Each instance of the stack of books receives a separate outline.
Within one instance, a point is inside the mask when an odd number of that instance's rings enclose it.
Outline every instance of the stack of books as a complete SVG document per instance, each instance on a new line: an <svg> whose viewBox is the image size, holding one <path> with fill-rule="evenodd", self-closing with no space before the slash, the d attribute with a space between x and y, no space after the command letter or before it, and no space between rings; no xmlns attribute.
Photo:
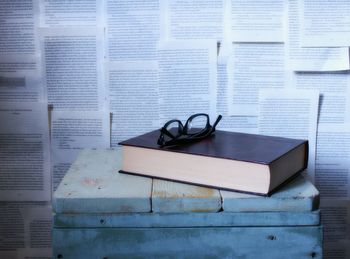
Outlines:
<svg viewBox="0 0 350 259"><path fill-rule="evenodd" d="M156 130L122 142L123 163L121 173L133 174L193 184L220 189L250 193L267 196L294 177L307 167L308 157L308 141L286 138L222 131L218 130L211 136L200 141L185 145L160 147L157 143L160 130Z"/></svg>

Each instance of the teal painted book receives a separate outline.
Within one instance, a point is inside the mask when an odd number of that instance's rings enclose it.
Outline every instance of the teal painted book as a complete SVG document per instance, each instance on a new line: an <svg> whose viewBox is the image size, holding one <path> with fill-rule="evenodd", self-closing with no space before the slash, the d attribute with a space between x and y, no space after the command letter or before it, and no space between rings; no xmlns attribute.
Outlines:
<svg viewBox="0 0 350 259"><path fill-rule="evenodd" d="M306 168L308 160L308 141L295 139L222 131L218 130L211 136L200 141L184 145L165 147L161 147L156 143L159 136L159 129L119 143L122 147L122 173L133 174L182 182L223 189L264 195L268 195L290 179Z"/></svg>

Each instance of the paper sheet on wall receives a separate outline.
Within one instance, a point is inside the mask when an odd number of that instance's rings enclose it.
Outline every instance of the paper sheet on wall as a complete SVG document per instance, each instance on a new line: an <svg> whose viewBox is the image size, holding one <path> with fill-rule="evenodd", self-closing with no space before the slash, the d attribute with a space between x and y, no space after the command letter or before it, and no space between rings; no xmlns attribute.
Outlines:
<svg viewBox="0 0 350 259"><path fill-rule="evenodd" d="M318 90L320 94L320 105L318 123L344 123L350 121L350 74L347 72L317 73L306 72L308 73L293 73L293 76L290 87L302 90L308 90Z"/></svg>
<svg viewBox="0 0 350 259"><path fill-rule="evenodd" d="M229 98L228 75L228 57L219 55L217 65L217 102L216 100L217 113L222 115L223 117L217 127L219 129L230 131L250 133L256 133L257 129L257 117L253 116L229 116L229 107L228 103L230 99Z"/></svg>
<svg viewBox="0 0 350 259"><path fill-rule="evenodd" d="M316 141L317 123L319 93L315 90L273 90L269 89L260 91L259 100L258 133L262 134L300 139L307 139L309 142L309 160L307 172L308 176L312 181L314 180L315 164Z"/></svg>
<svg viewBox="0 0 350 259"><path fill-rule="evenodd" d="M228 76L228 57L219 55L217 59L217 94L216 107L217 113L222 115L224 116L228 116L229 114L229 105L228 103L230 99L229 98Z"/></svg>
<svg viewBox="0 0 350 259"><path fill-rule="evenodd" d="M302 5L304 1L290 0L288 2L289 9L288 7L288 49L287 47L289 64L290 69L297 71L332 71L349 69L349 49L344 47L338 48L325 48L327 47L319 48L315 47L311 48L302 47L300 42L301 20L300 5Z"/></svg>
<svg viewBox="0 0 350 259"><path fill-rule="evenodd" d="M159 45L159 94L160 120L161 124L170 119L178 118L179 119L184 119L195 113L207 113L215 117L216 111L215 103L216 101L217 73L216 69L217 63L217 44L215 40L209 41L200 40L196 41L182 41L164 42Z"/></svg>
<svg viewBox="0 0 350 259"><path fill-rule="evenodd" d="M0 225L0 258L18 259L23 258L51 258L51 244L52 214L52 210L51 206L42 202L0 202L0 216L1 220Z"/></svg>
<svg viewBox="0 0 350 259"><path fill-rule="evenodd" d="M217 129L228 131L237 132L247 133L256 134L258 133L258 117L256 116L223 116L222 120L220 122L217 127Z"/></svg>
<svg viewBox="0 0 350 259"><path fill-rule="evenodd" d="M53 177L53 190L55 190L67 171L81 149L88 148L109 148L110 144L110 119L109 112L105 111L97 112L85 112L71 111L67 112L61 111L52 111L51 134L52 167Z"/></svg>
<svg viewBox="0 0 350 259"><path fill-rule="evenodd" d="M221 41L223 37L223 28L224 0L209 0L205 1L199 0L188 1L176 0L162 0L160 3L160 17L161 21L160 26L161 36L162 40L173 40L206 39L213 39L219 41Z"/></svg>
<svg viewBox="0 0 350 259"><path fill-rule="evenodd" d="M47 100L44 94L44 88L41 83L41 76L40 61L39 57L32 55L26 55L15 54L11 55L0 55L0 102L6 101L15 102L42 102Z"/></svg>
<svg viewBox="0 0 350 259"><path fill-rule="evenodd" d="M323 244L323 258L329 258L342 259L346 259L350 258L350 239L342 239L344 240L339 240L331 242L328 242L324 241Z"/></svg>
<svg viewBox="0 0 350 259"><path fill-rule="evenodd" d="M5 201L47 201L51 199L50 182L50 152L49 143L48 120L47 105L43 103L20 104L6 103L0 103L0 121L4 122L0 124L0 200Z"/></svg>
<svg viewBox="0 0 350 259"><path fill-rule="evenodd" d="M39 9L33 0L27 1L0 1L0 19L2 25L0 31L0 101L25 102L36 102L43 101L44 97L43 87L40 84L40 74L39 43L37 35Z"/></svg>
<svg viewBox="0 0 350 259"><path fill-rule="evenodd" d="M287 8L286 1L280 0L265 0L261 1L251 0L230 0L231 4L230 8L231 12L231 41L238 42L284 42L284 18Z"/></svg>
<svg viewBox="0 0 350 259"><path fill-rule="evenodd" d="M114 147L121 141L155 129L159 128L159 111L158 100L159 96L158 87L158 63L153 61L145 61L141 62L112 62L108 63L107 74L107 80L109 91L110 111L112 114L112 119L111 146Z"/></svg>
<svg viewBox="0 0 350 259"><path fill-rule="evenodd" d="M107 58L110 61L133 60L157 60L157 53L156 49L159 38L159 0L146 0L148 1L138 0L133 1L125 0L120 0L116 1L112 0L106 0L105 6L106 20L106 36L107 40L106 44Z"/></svg>
<svg viewBox="0 0 350 259"><path fill-rule="evenodd" d="M350 199L350 193L349 189L350 183L350 124L325 124L323 123L318 125L317 142L316 164L315 183L323 198L346 199Z"/></svg>
<svg viewBox="0 0 350 259"><path fill-rule="evenodd" d="M233 52L229 64L228 82L229 82L230 99L229 103L230 115L247 116L258 116L258 108L259 90L264 89L281 89L285 88L286 82L285 55L284 44L259 43L242 43L240 44L233 44Z"/></svg>
<svg viewBox="0 0 350 259"><path fill-rule="evenodd" d="M59 1L42 0L36 2L39 4L40 16L40 27L61 27L72 26L89 26L102 27L104 26L102 17L103 5L103 1L93 0L81 0Z"/></svg>
<svg viewBox="0 0 350 259"><path fill-rule="evenodd" d="M37 31L38 23L39 11L36 7L35 0L30 0L26 1L0 1L0 18L1 22L0 39L0 54L9 54L36 55L38 51Z"/></svg>
<svg viewBox="0 0 350 259"><path fill-rule="evenodd" d="M350 2L346 0L328 1L318 0L304 0L300 7L302 15L302 23L301 36L302 46L307 47L331 47L342 46L346 47L350 46Z"/></svg>
<svg viewBox="0 0 350 259"><path fill-rule="evenodd" d="M349 200L322 199L321 200L320 208L321 210L321 221L323 225L323 231L324 235L323 248L324 248L323 253L324 258L348 259L350 255L350 204Z"/></svg>
<svg viewBox="0 0 350 259"><path fill-rule="evenodd" d="M52 104L55 110L80 110L97 111L105 108L106 93L105 93L103 64L103 29L89 28L56 28L55 30L45 29L41 29L41 36L44 64L44 74L49 104Z"/></svg>

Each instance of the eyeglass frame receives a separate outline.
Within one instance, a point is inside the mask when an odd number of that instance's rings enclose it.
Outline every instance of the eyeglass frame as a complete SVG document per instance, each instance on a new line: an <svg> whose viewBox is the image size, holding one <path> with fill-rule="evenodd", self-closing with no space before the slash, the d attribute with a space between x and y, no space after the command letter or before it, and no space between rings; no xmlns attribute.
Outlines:
<svg viewBox="0 0 350 259"><path fill-rule="evenodd" d="M181 121L177 119L168 120L160 130L160 135L156 143L162 147L167 146L177 145L189 143L204 139L214 133L217 125L223 116L219 114L216 120L212 126L210 124L209 115L204 113L198 113L190 116L186 122L184 126ZM206 118L206 124L204 128L198 132L194 133L188 133L189 128L189 124L191 123L193 119L202 116ZM174 122L178 124L177 135L173 135L167 128L170 124L174 123ZM167 141L164 140L164 135L166 135L171 139ZM185 138L182 136L187 136Z"/></svg>

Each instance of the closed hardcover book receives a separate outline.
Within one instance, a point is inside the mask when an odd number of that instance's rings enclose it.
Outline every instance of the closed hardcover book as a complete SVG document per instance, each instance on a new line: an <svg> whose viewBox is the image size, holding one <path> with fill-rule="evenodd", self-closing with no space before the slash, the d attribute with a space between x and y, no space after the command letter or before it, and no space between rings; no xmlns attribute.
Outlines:
<svg viewBox="0 0 350 259"><path fill-rule="evenodd" d="M121 173L126 173L182 182L216 188L251 193L267 196L277 188L307 167L308 157L308 141L287 138L241 133L230 132L217 130L213 135L197 142L177 146L161 147L156 143L160 133L158 129L119 143L122 147L123 161Z"/></svg>

